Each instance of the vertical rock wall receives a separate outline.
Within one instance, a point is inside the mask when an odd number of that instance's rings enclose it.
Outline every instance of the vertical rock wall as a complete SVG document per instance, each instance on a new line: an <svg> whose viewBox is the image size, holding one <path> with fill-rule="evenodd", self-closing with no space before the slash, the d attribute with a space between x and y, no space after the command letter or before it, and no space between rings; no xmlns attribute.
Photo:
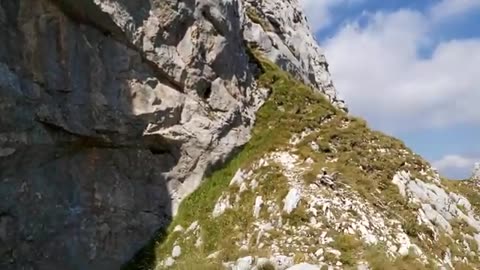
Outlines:
<svg viewBox="0 0 480 270"><path fill-rule="evenodd" d="M116 269L135 254L155 232L168 224L179 202L197 187L207 168L223 161L237 148L247 142L255 117L255 112L266 97L266 91L256 88L254 78L256 69L247 55L245 42L257 42L266 55L286 69L327 95L334 104L340 104L329 78L326 62L317 47L295 2L285 1L263 1L254 7L268 19L275 31L261 32L245 11L255 4L242 1L184 0L17 0L0 2L0 136L0 265L0 269ZM296 8L290 16L289 8ZM293 47L290 53L284 49Z"/></svg>

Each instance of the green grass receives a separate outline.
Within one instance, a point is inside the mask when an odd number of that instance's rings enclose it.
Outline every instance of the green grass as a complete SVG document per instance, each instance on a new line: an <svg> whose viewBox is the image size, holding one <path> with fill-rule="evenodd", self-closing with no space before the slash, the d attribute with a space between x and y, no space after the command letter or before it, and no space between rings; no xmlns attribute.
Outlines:
<svg viewBox="0 0 480 270"><path fill-rule="evenodd" d="M205 179L198 189L182 202L174 222L170 225L170 230L177 225L188 227L191 222L198 220L202 227L202 233L204 241L203 255L219 250L223 251L219 259L226 260L232 260L237 258L239 248L234 245L235 240L243 239L246 235L246 231L235 232L231 230L237 225L242 229L249 228L254 220L251 213L256 195L252 192L246 192L242 196L242 203L234 210L229 210L214 220L210 215L219 196L222 192L229 189L228 185L236 171L240 168L248 168L253 162L269 152L286 147L290 138L294 134L302 131L305 126L319 127L318 117L330 113L340 113L322 96L313 92L310 88L293 79L290 75L282 71L275 65L256 55L257 59L261 61L263 73L258 79L260 85L272 89L271 96L257 113L257 118L251 139L236 156L221 168ZM279 202L285 196L288 191L284 176L279 173L277 168L262 173L266 176L258 191L266 197L274 195ZM170 236L162 243L158 243L156 250L157 258L162 258L169 253L176 237ZM300 215L303 221L305 217L298 209L293 215ZM298 106L306 103L310 106ZM280 106L284 110L278 110Z"/></svg>
<svg viewBox="0 0 480 270"><path fill-rule="evenodd" d="M452 220L451 219L450 223L455 233L459 233L461 232L472 235L472 236L477 233L477 230L473 227L468 224L465 220L458 218L456 218Z"/></svg>
<svg viewBox="0 0 480 270"><path fill-rule="evenodd" d="M250 19L253 22L260 25L265 31L272 31L273 29L269 22L262 18L260 14L258 12L254 7L248 6L246 12L247 15Z"/></svg>
<svg viewBox="0 0 480 270"><path fill-rule="evenodd" d="M386 269L391 270L421 270L436 269L436 267L431 264L425 265L419 261L417 257L412 250L405 256L401 256L396 258L392 258L388 257L385 253L385 247L380 245L368 247L365 253L365 258L369 263L370 269L375 270L382 270Z"/></svg>
<svg viewBox="0 0 480 270"><path fill-rule="evenodd" d="M477 215L480 215L480 188L476 186L473 181L465 180L451 180L443 179L442 182L443 185L446 186L449 191L457 193L464 196L468 199L471 204L473 209Z"/></svg>
<svg viewBox="0 0 480 270"><path fill-rule="evenodd" d="M295 209L289 214L283 213L284 220L288 220L290 225L295 226L299 226L301 225L309 222L309 216L306 210L306 205L307 203L303 200L301 200Z"/></svg>
<svg viewBox="0 0 480 270"><path fill-rule="evenodd" d="M350 186L364 198L390 217L400 220L408 235L425 250L434 250L436 245L419 239L419 234L434 237L427 227L416 224L417 206L408 204L391 182L395 173L400 170L409 170L415 172L428 168L429 164L410 151L401 141L370 129L364 120L350 116L332 106L325 98L280 69L253 50L250 55L258 61L262 71L257 79L260 86L272 89L271 95L259 111L250 141L229 161L204 179L200 187L182 202L175 218L164 237L160 237L148 251L159 261L170 255L175 240L182 248L182 256L177 260L176 269L190 269L194 266L198 269L215 269L221 261L232 261L244 255L269 254L268 243L265 248L259 249L249 242L248 252L241 252L235 242L245 239L252 231L254 220L252 209L256 196L276 202L282 208L282 200L288 192L288 183L280 168L275 164L253 171L257 181L261 182L255 191L249 190L242 193L240 202L216 219L210 217L215 204L222 193L227 192L234 196L238 193L238 187L229 187L230 181L239 168L249 170L253 163L269 152L290 149L289 138L307 129L315 130L298 145L296 153L303 159L310 158L314 160L313 168L303 175L306 183L312 183L322 167L327 167L329 171L337 171L341 173L340 181ZM362 250L361 242L353 236L338 234L334 244L342 253L340 260L347 266L352 266L362 256L368 259L374 269L428 269L417 261L413 254L394 260L386 257L384 248L370 248ZM171 232L176 225L187 227L194 221L199 221L204 245L200 248L195 247L195 237L187 239ZM284 216L290 225L300 225L309 221L306 211L306 202L302 201L292 214ZM218 258L212 261L204 260L208 255L220 250ZM313 151L309 145L314 140L319 146L319 151ZM295 259L300 262L306 254L296 253ZM377 151L373 145L389 150L384 153ZM261 217L268 218L266 210L262 208ZM338 158L337 162L325 162L333 158ZM400 150L408 151L405 156ZM150 269L147 267L131 269ZM344 123L348 123L348 127L343 127ZM256 16L253 12L249 16Z"/></svg>
<svg viewBox="0 0 480 270"><path fill-rule="evenodd" d="M335 240L332 244L333 247L341 252L340 260L344 265L349 266L354 266L358 260L360 252L363 247L363 242L359 240L357 236L345 234L339 234L333 239Z"/></svg>

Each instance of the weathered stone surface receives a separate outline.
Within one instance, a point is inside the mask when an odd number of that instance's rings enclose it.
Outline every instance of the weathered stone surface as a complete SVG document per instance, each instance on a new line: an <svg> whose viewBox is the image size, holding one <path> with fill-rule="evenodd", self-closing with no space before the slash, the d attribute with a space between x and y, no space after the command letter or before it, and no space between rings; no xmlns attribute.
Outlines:
<svg viewBox="0 0 480 270"><path fill-rule="evenodd" d="M283 1L273 0L265 0L261 1L251 0L246 0L248 14L244 28L244 35L246 40L265 52L266 56L283 68L295 76L327 96L333 104L340 108L347 110L345 103L339 95L333 84L328 68L328 64L324 55L309 27L298 0Z"/></svg>
<svg viewBox="0 0 480 270"><path fill-rule="evenodd" d="M290 189L284 200L284 208L283 210L288 214L289 214L293 211L294 211L298 204L301 198L301 196L298 190L294 188Z"/></svg>
<svg viewBox="0 0 480 270"><path fill-rule="evenodd" d="M175 258L179 257L181 254L181 247L179 246L175 246L172 251L172 257Z"/></svg>
<svg viewBox="0 0 480 270"><path fill-rule="evenodd" d="M256 108L262 103L255 98L248 58L242 45L238 2L206 2L196 7L194 1L152 1L143 1L131 5L126 2L21 0L2 2L1 9L6 16L0 23L0 112L0 184L0 211L5 230L0 239L2 245L0 269L116 269L135 254L158 229L168 224L174 205L197 184L189 179L200 179L208 166L225 158L233 149L246 142ZM224 20L223 29L216 29L217 20ZM210 33L222 30L217 36Z"/></svg>
<svg viewBox="0 0 480 270"><path fill-rule="evenodd" d="M478 232L480 232L480 222L472 210L470 202L464 197L458 194L448 191L436 184L430 183L426 183L419 179L416 179L406 172L398 172L394 177L393 183L397 185L401 194L414 203L418 203L421 207L418 215L426 217L427 226L434 224L440 228L450 233L453 232L450 222L455 219L463 220Z"/></svg>
<svg viewBox="0 0 480 270"><path fill-rule="evenodd" d="M165 227L175 212L179 202L199 185L205 171L226 159L234 150L248 141L257 110L266 98L267 90L256 88L254 80L256 69L246 51L245 41L256 41L251 34L255 26L246 15L246 6L254 4L242 1L174 0L19 0L0 2L0 146L0 269L117 269L141 248L157 229ZM285 6L284 2L266 1L256 8L273 20L295 10L295 19L290 15L274 23L277 29L273 41L298 48L286 57L262 45L261 49L281 66L326 94L334 104L341 104L331 83L325 61L294 1ZM307 46L298 46L303 34L308 35Z"/></svg>

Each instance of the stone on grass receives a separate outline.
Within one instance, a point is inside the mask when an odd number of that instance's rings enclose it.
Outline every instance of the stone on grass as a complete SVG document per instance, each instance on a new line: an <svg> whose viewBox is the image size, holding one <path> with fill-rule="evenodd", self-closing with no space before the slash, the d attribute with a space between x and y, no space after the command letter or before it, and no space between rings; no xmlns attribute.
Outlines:
<svg viewBox="0 0 480 270"><path fill-rule="evenodd" d="M172 257L174 258L178 258L181 254L181 247L177 245L177 246L174 247L172 251Z"/></svg>

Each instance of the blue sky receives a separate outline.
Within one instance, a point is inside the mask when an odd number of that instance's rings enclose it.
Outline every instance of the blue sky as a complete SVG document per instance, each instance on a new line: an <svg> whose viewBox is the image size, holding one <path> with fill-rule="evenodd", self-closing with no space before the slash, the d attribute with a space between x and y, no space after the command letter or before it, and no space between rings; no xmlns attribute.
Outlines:
<svg viewBox="0 0 480 270"><path fill-rule="evenodd" d="M470 175L474 162L480 161L480 0L300 0L305 9L312 29L325 52L336 88L347 103L352 113L368 120L370 126L404 140L409 147L426 158L446 176L453 178L465 178Z"/></svg>

